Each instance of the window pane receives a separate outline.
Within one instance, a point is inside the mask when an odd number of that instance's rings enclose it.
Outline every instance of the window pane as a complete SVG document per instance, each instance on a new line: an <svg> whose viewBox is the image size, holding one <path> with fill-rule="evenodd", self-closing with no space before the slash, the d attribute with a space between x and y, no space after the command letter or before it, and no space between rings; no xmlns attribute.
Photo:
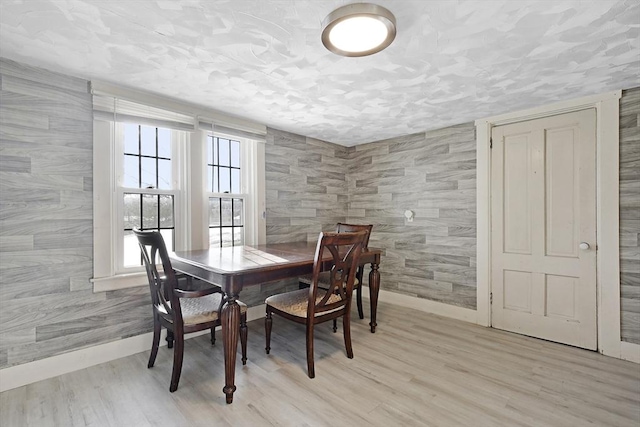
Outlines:
<svg viewBox="0 0 640 427"><path fill-rule="evenodd" d="M240 167L240 145L239 141L231 141L231 166L234 167Z"/></svg>
<svg viewBox="0 0 640 427"><path fill-rule="evenodd" d="M142 174L142 180L141 184L139 188L156 188L156 160L151 158L141 158Z"/></svg>
<svg viewBox="0 0 640 427"><path fill-rule="evenodd" d="M163 128L158 128L158 157L171 158L171 130Z"/></svg>
<svg viewBox="0 0 640 427"><path fill-rule="evenodd" d="M135 227L139 228L141 227L140 218L140 194L128 194L124 193L124 227L126 229L131 229Z"/></svg>
<svg viewBox="0 0 640 427"><path fill-rule="evenodd" d="M210 228L209 230L210 246L215 247L220 247L221 238L220 235L220 228Z"/></svg>
<svg viewBox="0 0 640 427"><path fill-rule="evenodd" d="M209 226L220 226L220 198L209 198Z"/></svg>
<svg viewBox="0 0 640 427"><path fill-rule="evenodd" d="M159 195L160 203L160 228L174 228L174 217L173 200L173 196L167 195Z"/></svg>
<svg viewBox="0 0 640 427"><path fill-rule="evenodd" d="M122 186L128 188L139 188L139 164L138 162L139 156L125 155L124 158L124 164L123 179Z"/></svg>
<svg viewBox="0 0 640 427"><path fill-rule="evenodd" d="M222 226L231 226L232 224L232 199L224 198L222 200L221 198L222 220Z"/></svg>
<svg viewBox="0 0 640 427"><path fill-rule="evenodd" d="M133 267L142 265L141 253L136 236L130 231L125 231L124 236L123 259L123 263L124 267Z"/></svg>
<svg viewBox="0 0 640 427"><path fill-rule="evenodd" d="M139 145L138 143L139 139L139 135L138 131L140 126L133 124L126 123L128 124L124 124L124 153L135 154L137 155L139 152Z"/></svg>
<svg viewBox="0 0 640 427"><path fill-rule="evenodd" d="M239 246L243 245L243 234L244 228L242 227L235 227L234 230L234 246Z"/></svg>
<svg viewBox="0 0 640 427"><path fill-rule="evenodd" d="M162 235L165 242L165 245L168 251L173 251L175 250L174 245L174 230L160 230L161 235ZM161 262L158 256L157 264Z"/></svg>
<svg viewBox="0 0 640 427"><path fill-rule="evenodd" d="M213 160L212 164L217 165L219 164L219 157L218 148L219 144L218 142L218 138L212 138L212 146Z"/></svg>
<svg viewBox="0 0 640 427"><path fill-rule="evenodd" d="M221 231L222 235L222 247L226 247L233 246L233 231L232 227L222 227Z"/></svg>
<svg viewBox="0 0 640 427"><path fill-rule="evenodd" d="M144 126L144 124L141 128L141 154L149 156L156 156L156 127Z"/></svg>
<svg viewBox="0 0 640 427"><path fill-rule="evenodd" d="M236 193L236 194L241 192L240 187L241 189L240 182L240 170L238 169L231 169L231 193Z"/></svg>
<svg viewBox="0 0 640 427"><path fill-rule="evenodd" d="M219 169L217 166L212 168L213 177L213 181L212 192L219 192Z"/></svg>
<svg viewBox="0 0 640 427"><path fill-rule="evenodd" d="M219 139L219 166L230 166L230 141L226 139Z"/></svg>
<svg viewBox="0 0 640 427"><path fill-rule="evenodd" d="M171 160L158 159L158 189L172 189L172 173Z"/></svg>
<svg viewBox="0 0 640 427"><path fill-rule="evenodd" d="M233 199L233 225L235 226L239 226L244 225L243 218L243 200L241 199Z"/></svg>
<svg viewBox="0 0 640 427"><path fill-rule="evenodd" d="M159 225L158 222L158 196L154 195L142 195L143 211L143 216L142 227L145 229L157 229Z"/></svg>
<svg viewBox="0 0 640 427"><path fill-rule="evenodd" d="M207 179L206 184L208 191L213 192L213 168L209 166L207 168Z"/></svg>
<svg viewBox="0 0 640 427"><path fill-rule="evenodd" d="M220 180L219 185L219 192L224 193L229 193L231 189L230 184L230 169L226 167L220 167L219 180Z"/></svg>

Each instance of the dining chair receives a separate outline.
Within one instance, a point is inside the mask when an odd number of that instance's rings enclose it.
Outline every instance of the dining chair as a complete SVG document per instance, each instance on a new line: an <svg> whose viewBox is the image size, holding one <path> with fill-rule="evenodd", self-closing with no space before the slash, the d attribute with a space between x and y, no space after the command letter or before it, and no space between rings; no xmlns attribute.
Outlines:
<svg viewBox="0 0 640 427"><path fill-rule="evenodd" d="M373 226L372 224L365 225L355 224L337 223L336 229L336 233L363 231L367 232L363 245L363 250L367 249L370 236ZM356 290L356 302L359 318L364 320L364 316L362 300L362 289L364 266L360 265L357 270L353 288ZM312 278L311 274L299 277L300 288L306 288L310 286ZM328 280L329 276L327 272L322 272L319 281L320 282L319 287L323 289L328 289L329 285ZM335 333L337 330L337 325L334 320L333 329Z"/></svg>
<svg viewBox="0 0 640 427"><path fill-rule="evenodd" d="M271 296L265 300L266 308L265 328L266 336L266 353L270 354L270 344L272 325L272 314L276 314L289 320L306 325L306 346L308 377L315 378L314 361L314 328L317 324L342 317L344 338L345 345L348 358L353 358L353 354L350 331L350 321L351 299L356 272L363 245L367 235L366 230L350 233L320 233L315 252L311 284L308 289L301 289ZM328 277L328 289L319 288L320 272L325 269L331 265ZM330 259L326 259L326 255L330 255Z"/></svg>
<svg viewBox="0 0 640 427"><path fill-rule="evenodd" d="M153 368L159 348L161 328L165 327L172 336L174 343L173 368L169 391L173 392L177 389L181 373L184 350L184 334L211 329L212 344L215 343L215 327L221 325L220 314L225 298L219 287L214 286L198 289L180 289L176 273L173 269L162 235L157 231L141 231L135 228L133 231L138 240L149 283L153 308L153 342L147 368ZM246 318L247 306L239 301L241 311L240 336L242 351L242 363L246 365L247 339L247 331ZM158 270L156 262L158 257L162 266L162 275Z"/></svg>

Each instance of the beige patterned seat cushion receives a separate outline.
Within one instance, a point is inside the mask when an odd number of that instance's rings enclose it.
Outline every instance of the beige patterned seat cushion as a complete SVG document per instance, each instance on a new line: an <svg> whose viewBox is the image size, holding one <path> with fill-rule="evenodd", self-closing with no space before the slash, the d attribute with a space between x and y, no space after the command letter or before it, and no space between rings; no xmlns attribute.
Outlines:
<svg viewBox="0 0 640 427"><path fill-rule="evenodd" d="M330 272L326 271L319 274L319 288L324 289L328 289L330 286ZM312 283L312 275L299 276L299 282L306 284L310 286ZM354 289L358 287L359 283L357 276L354 281Z"/></svg>
<svg viewBox="0 0 640 427"><path fill-rule="evenodd" d="M194 298L180 298L180 303L183 319L183 323L186 325L192 325L214 321L216 321L219 317L218 309L219 309L223 294L221 293L215 293L206 296ZM238 301L241 313L246 313L247 309L246 305L240 301ZM165 314L166 313L162 306L158 309Z"/></svg>
<svg viewBox="0 0 640 427"><path fill-rule="evenodd" d="M307 316L307 308L309 296L309 289L302 289L299 290L271 296L265 300L266 304L276 309L287 313L297 317L306 318ZM339 295L332 294L327 303L328 304L342 301ZM327 293L319 290L316 299L316 303L320 301L325 295ZM334 310L314 314L318 316L334 311L339 310L343 307L339 307Z"/></svg>

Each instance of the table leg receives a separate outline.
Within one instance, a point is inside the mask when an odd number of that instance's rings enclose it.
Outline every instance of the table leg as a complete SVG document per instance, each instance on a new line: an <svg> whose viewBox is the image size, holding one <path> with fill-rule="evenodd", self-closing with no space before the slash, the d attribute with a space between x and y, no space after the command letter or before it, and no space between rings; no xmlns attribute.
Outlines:
<svg viewBox="0 0 640 427"><path fill-rule="evenodd" d="M225 365L225 387L222 389L226 396L226 403L229 404L233 402L233 394L236 390L235 381L235 372L237 345L239 332L240 316L240 307L237 303L236 296L227 296L228 300L223 306L221 316L221 325L223 341Z"/></svg>
<svg viewBox="0 0 640 427"><path fill-rule="evenodd" d="M377 325L376 321L377 313L377 306L380 284L379 264L374 262L375 263L371 263L371 270L369 276L370 307L371 319L370 325L372 334L374 333Z"/></svg>

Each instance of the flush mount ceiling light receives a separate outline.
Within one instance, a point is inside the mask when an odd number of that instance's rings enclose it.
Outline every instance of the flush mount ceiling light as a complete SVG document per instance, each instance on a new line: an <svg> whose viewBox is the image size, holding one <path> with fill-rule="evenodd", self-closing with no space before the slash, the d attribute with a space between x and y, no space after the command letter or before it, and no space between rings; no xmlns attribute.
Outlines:
<svg viewBox="0 0 640 427"><path fill-rule="evenodd" d="M377 5L366 3L357 3L340 7L329 14L322 22L322 42L327 49L339 55L351 57L355 57L371 55L381 51L390 45L396 36L396 23L394 15L387 9Z"/></svg>

